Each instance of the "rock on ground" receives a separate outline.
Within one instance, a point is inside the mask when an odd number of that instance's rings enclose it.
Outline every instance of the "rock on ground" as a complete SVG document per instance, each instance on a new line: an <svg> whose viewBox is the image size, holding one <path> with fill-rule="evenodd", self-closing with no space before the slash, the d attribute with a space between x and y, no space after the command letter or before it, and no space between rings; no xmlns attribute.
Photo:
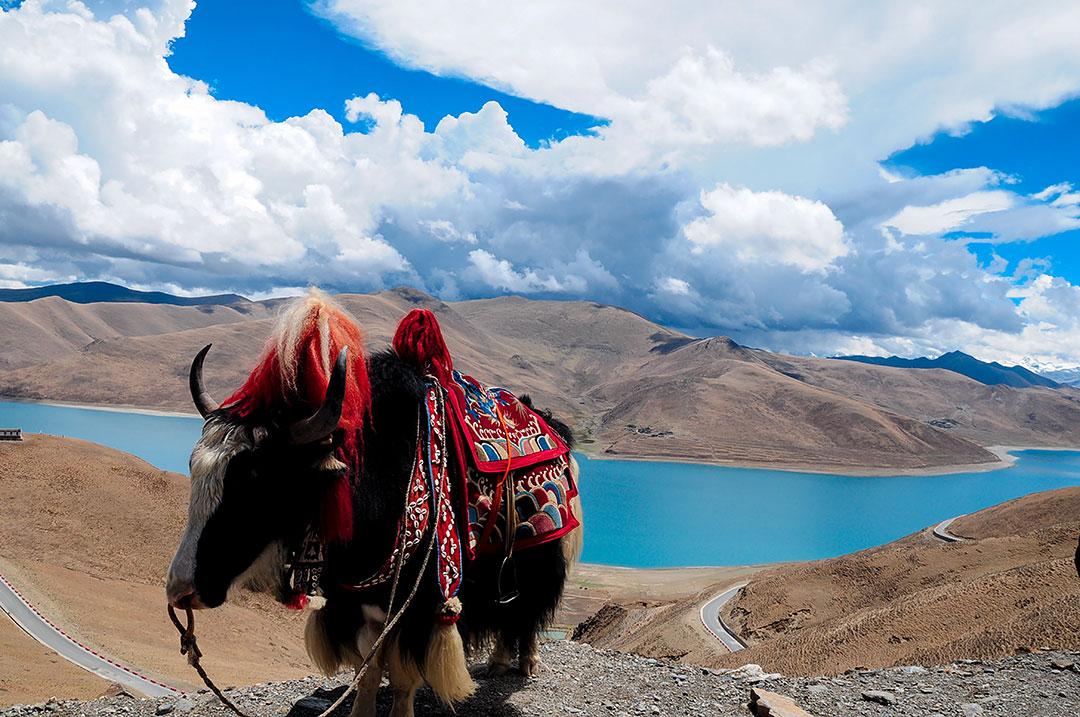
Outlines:
<svg viewBox="0 0 1080 717"><path fill-rule="evenodd" d="M479 689L474 697L456 708L456 715L544 716L631 717L642 715L747 717L751 689L756 687L791 698L795 704L816 717L847 717L855 715L902 717L964 717L968 715L1046 717L1076 717L1080 712L1080 672L1071 666L1062 670L1061 664L1077 663L1080 653L1038 652L992 662L966 661L929 669L898 668L851 672L835 678L789 678L751 670L724 672L603 650L568 642L549 642L543 645L544 669L536 679L508 676L485 679L482 666L475 667ZM186 717L233 717L211 694L142 701L123 695L87 701L51 702L0 710L0 717ZM229 690L227 694L252 717L314 717L341 693L346 676L333 680L315 678ZM448 717L455 713L437 704L426 687L418 694L416 714ZM390 703L389 689L384 686L379 695L379 714L387 714ZM890 705L867 699L863 695L884 692L894 697ZM346 717L351 701L347 701L334 717Z"/></svg>

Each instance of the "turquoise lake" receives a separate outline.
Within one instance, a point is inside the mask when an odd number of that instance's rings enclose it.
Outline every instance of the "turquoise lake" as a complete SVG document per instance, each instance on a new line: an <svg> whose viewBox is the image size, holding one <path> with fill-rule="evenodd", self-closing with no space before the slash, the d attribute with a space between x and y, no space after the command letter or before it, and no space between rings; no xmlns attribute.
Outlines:
<svg viewBox="0 0 1080 717"><path fill-rule="evenodd" d="M1016 466L998 471L931 476L859 477L670 463L580 459L582 470L581 489L586 520L585 561L633 567L664 567L690 565L736 565L831 557L888 542L945 519L1037 491L1080 485L1080 452L1028 450L1019 452ZM201 430L202 419L27 403L0 402L0 426L85 439L132 453L161 468L186 474L189 453Z"/></svg>

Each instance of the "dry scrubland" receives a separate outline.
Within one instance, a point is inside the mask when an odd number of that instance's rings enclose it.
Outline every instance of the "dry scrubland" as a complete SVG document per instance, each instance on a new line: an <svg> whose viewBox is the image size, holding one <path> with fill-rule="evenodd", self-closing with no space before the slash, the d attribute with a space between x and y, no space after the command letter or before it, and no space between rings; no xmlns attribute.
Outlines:
<svg viewBox="0 0 1080 717"><path fill-rule="evenodd" d="M959 659L992 659L1047 645L1066 649L1080 649L1080 584L1073 561L1080 513L1080 488L1068 488L1020 498L955 521L949 530L971 540L948 545L923 531L887 545L828 560L772 567L755 574L746 589L726 606L724 618L750 645L747 650L734 655L720 653L706 638L687 629L696 618L697 605L735 580L717 584L689 598L672 601L612 601L583 629L581 637L592 644L720 667L733 667L751 662L788 675L832 675L858 667L873 668L907 664L940 664Z"/></svg>
<svg viewBox="0 0 1080 717"><path fill-rule="evenodd" d="M797 358L744 348L724 337L696 341L622 309L588 302L532 301L515 297L446 303L407 288L370 295L345 295L337 298L359 319L373 348L385 347L397 321L409 309L423 305L437 312L458 366L491 382L535 395L539 403L570 419L590 453L615 457L654 458L807 468L841 472L920 470L971 464L994 465L998 459L983 447L997 444L1058 447L1080 445L1080 390L1022 389L984 385L946 370L908 370L821 359ZM0 304L5 342L0 348L0 396L191 411L185 386L189 361L204 343L215 343L205 371L209 385L220 398L239 385L269 333L278 301L186 308L139 304L73 304L54 298L19 304Z"/></svg>

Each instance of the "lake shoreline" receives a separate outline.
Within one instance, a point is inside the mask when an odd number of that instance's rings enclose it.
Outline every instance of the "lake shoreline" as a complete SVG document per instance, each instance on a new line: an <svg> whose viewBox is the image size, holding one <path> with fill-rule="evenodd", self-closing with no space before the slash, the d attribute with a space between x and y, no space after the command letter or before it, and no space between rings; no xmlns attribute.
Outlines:
<svg viewBox="0 0 1080 717"><path fill-rule="evenodd" d="M853 477L883 477L942 476L963 473L992 472L1013 467L1017 458L1011 454L1016 451L1035 450L1079 451L1080 447L1010 446L984 446L984 448L996 456L996 460L976 463L939 465L913 468L874 467L859 467L832 465L826 466L791 463L689 459L681 460L666 456L660 457L631 454L609 455L578 447L575 452L583 454L590 460L607 461L613 460L711 466L726 468L735 468L755 470L770 470L809 475L839 475Z"/></svg>
<svg viewBox="0 0 1080 717"><path fill-rule="evenodd" d="M1013 445L992 445L983 447L996 456L996 460L976 463L939 465L911 468L877 467L831 465L827 466L793 463L781 463L762 461L734 461L699 459L680 459L664 456L632 455L607 455L593 448L578 447L576 451L591 460L619 460L724 467L757 470L774 470L792 473L818 475L839 475L855 477L943 476L960 473L991 472L1013 467L1017 461L1012 452L1030 450L1080 451L1080 447L1019 446ZM200 418L197 413L148 408L127 404L107 404L35 399L0 395L0 402L7 402L119 413L128 413L155 416L196 419Z"/></svg>
<svg viewBox="0 0 1080 717"><path fill-rule="evenodd" d="M191 412L170 411L161 409L155 409L126 404L103 404L68 401L42 400L0 395L0 402L5 402L90 410L114 413L129 413L155 416L200 419L199 413Z"/></svg>

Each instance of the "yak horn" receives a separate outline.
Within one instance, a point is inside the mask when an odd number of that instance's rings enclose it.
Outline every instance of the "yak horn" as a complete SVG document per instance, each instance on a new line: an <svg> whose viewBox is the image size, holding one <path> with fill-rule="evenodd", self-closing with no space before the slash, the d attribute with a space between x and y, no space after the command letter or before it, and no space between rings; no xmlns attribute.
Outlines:
<svg viewBox="0 0 1080 717"><path fill-rule="evenodd" d="M345 394L348 351L347 346L339 353L330 378L322 405L315 414L293 425L290 430L290 442L294 444L309 444L319 442L331 435L340 421Z"/></svg>
<svg viewBox="0 0 1080 717"><path fill-rule="evenodd" d="M208 344L197 354L191 365L189 373L189 386L192 399L201 416L205 418L219 407L218 403L213 400L203 386L202 371L205 357L213 344Z"/></svg>

